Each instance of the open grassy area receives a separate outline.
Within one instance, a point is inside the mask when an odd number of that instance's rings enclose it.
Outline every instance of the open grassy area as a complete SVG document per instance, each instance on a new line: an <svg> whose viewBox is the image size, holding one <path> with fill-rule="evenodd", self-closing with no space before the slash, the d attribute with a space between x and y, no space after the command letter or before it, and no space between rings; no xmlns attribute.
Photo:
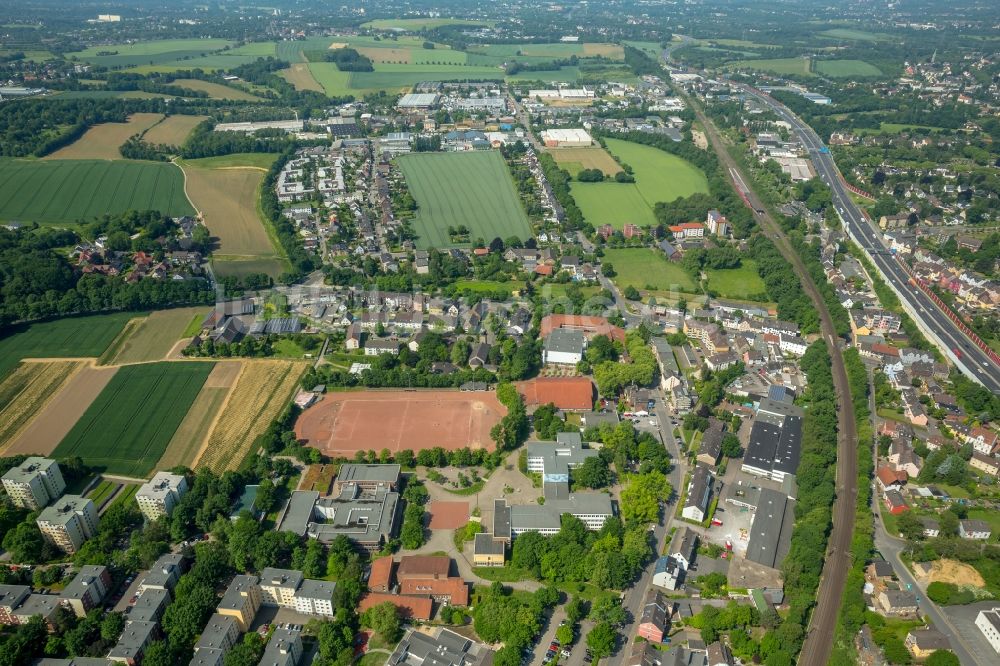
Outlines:
<svg viewBox="0 0 1000 666"><path fill-rule="evenodd" d="M605 175L610 176L622 171L621 167L608 152L599 146L570 148L558 148L549 150L550 154L560 166L568 170L574 177L583 169L600 169Z"/></svg>
<svg viewBox="0 0 1000 666"><path fill-rule="evenodd" d="M351 79L351 73L339 71L334 63L326 62L314 62L308 64L308 69L311 76L319 85L328 96L333 97L352 94Z"/></svg>
<svg viewBox="0 0 1000 666"><path fill-rule="evenodd" d="M70 318L19 326L8 329L0 340L0 378L2 378L24 358L75 358L100 356L136 313L114 313L110 314Z"/></svg>
<svg viewBox="0 0 1000 666"><path fill-rule="evenodd" d="M319 92L323 92L324 88L313 76L308 64L304 63L293 63L290 67L279 72L281 76L298 90L311 90Z"/></svg>
<svg viewBox="0 0 1000 666"><path fill-rule="evenodd" d="M193 215L195 211L185 195L183 173L170 163L114 160L43 160L0 159L0 220L36 221L42 224L72 224L81 219L87 220L105 214L117 214L130 210L158 210L171 216Z"/></svg>
<svg viewBox="0 0 1000 666"><path fill-rule="evenodd" d="M708 279L708 289L716 293L723 298L740 299L750 299L755 296L763 298L766 296L766 287L758 275L755 261L744 259L740 268L735 269L717 270L710 269L705 271Z"/></svg>
<svg viewBox="0 0 1000 666"><path fill-rule="evenodd" d="M211 362L166 362L122 367L57 447L54 456L59 457L80 456L87 465L103 468L107 472L141 477L149 473L162 454L214 366Z"/></svg>
<svg viewBox="0 0 1000 666"><path fill-rule="evenodd" d="M890 35L883 34L854 29L842 28L823 30L817 34L822 37L838 40L867 41L871 42L880 41L891 39Z"/></svg>
<svg viewBox="0 0 1000 666"><path fill-rule="evenodd" d="M607 149L623 163L629 165L634 171L635 183L584 183L574 182L571 187L573 196L588 222L595 226L609 224L618 229L629 223L645 226L651 226L657 223L652 211L657 202L667 202L699 192L708 192L707 179L702 171L685 160L653 147L617 139L606 139Z"/></svg>
<svg viewBox="0 0 1000 666"><path fill-rule="evenodd" d="M731 69L751 69L769 72L781 75L793 75L812 76L811 63L811 58L789 57L791 58L761 59L752 59L736 61L727 65Z"/></svg>
<svg viewBox="0 0 1000 666"><path fill-rule="evenodd" d="M119 68L168 62L188 58L194 58L223 49L234 42L222 39L194 39L175 39L142 41L130 44L100 45L78 52L65 54L67 58L76 57L87 62L112 68Z"/></svg>
<svg viewBox="0 0 1000 666"><path fill-rule="evenodd" d="M158 123L163 119L163 115L156 113L137 113L130 116L126 123L105 123L92 126L77 140L45 157L44 160L87 160L94 159L117 160L123 159L118 148L132 135L144 132Z"/></svg>
<svg viewBox="0 0 1000 666"><path fill-rule="evenodd" d="M649 288L658 291L668 291L675 288L684 292L692 292L697 288L690 275L677 264L670 262L663 257L662 253L648 248L630 248L626 249L605 249L604 263L613 265L616 275L612 280L618 287L623 289L630 285L641 290Z"/></svg>
<svg viewBox="0 0 1000 666"><path fill-rule="evenodd" d="M504 239L514 235L524 240L531 236L531 229L504 161L497 151L461 153L417 153L399 156L398 161L409 188L419 207L413 224L418 234L417 245L422 248L466 246L470 243L452 243L446 229L465 224L470 230L470 240L481 238L488 242L497 236Z"/></svg>
<svg viewBox="0 0 1000 666"><path fill-rule="evenodd" d="M843 60L818 60L814 61L814 68L816 72L823 75L836 78L859 77L871 77L882 76L883 74L877 67L861 60L854 60L847 59Z"/></svg>

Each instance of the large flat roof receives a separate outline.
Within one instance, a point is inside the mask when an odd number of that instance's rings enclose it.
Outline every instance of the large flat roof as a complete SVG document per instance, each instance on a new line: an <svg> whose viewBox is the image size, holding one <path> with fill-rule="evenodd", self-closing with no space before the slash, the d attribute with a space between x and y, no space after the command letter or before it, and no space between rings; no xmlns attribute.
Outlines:
<svg viewBox="0 0 1000 666"><path fill-rule="evenodd" d="M771 568L778 568L788 553L794 519L794 514L785 495L778 491L766 488L761 488L755 516L751 528L746 554L746 559Z"/></svg>
<svg viewBox="0 0 1000 666"><path fill-rule="evenodd" d="M383 482L393 484L398 483L401 467L397 464L365 464L347 463L340 466L337 476L338 483L360 482Z"/></svg>

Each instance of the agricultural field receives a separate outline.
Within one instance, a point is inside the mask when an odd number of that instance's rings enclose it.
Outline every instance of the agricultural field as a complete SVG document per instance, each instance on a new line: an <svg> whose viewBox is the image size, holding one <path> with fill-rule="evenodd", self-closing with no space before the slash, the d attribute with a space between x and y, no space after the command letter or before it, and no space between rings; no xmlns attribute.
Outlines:
<svg viewBox="0 0 1000 666"><path fill-rule="evenodd" d="M763 59L752 59L736 61L726 66L731 69L751 69L770 72L781 75L790 75L813 76L810 58L791 57L789 58Z"/></svg>
<svg viewBox="0 0 1000 666"><path fill-rule="evenodd" d="M198 455L216 420L221 413L226 400L242 369L242 364L239 360L231 361L218 361L206 380L193 404L178 427L157 464L155 469L168 469L178 465L193 467Z"/></svg>
<svg viewBox="0 0 1000 666"><path fill-rule="evenodd" d="M156 64L141 65L129 68L129 72L144 74L157 72L162 73L170 73L185 70L201 69L207 72L222 71L227 71L236 67L256 61L259 56L247 55L231 55L224 52L196 57L161 62Z"/></svg>
<svg viewBox="0 0 1000 666"><path fill-rule="evenodd" d="M106 472L141 477L146 476L160 458L213 368L214 362L165 362L121 367L53 452L58 457L80 456L86 464L102 468Z"/></svg>
<svg viewBox="0 0 1000 666"><path fill-rule="evenodd" d="M276 277L285 270L285 266L258 212L257 204L260 186L264 176L264 169L259 166L244 166L235 163L230 166L213 166L218 163L209 163L210 168L202 168L205 162L190 161L183 164L188 195L202 215L211 234L218 239L218 246L214 253L213 267L224 276L233 274L226 269L230 262L252 261L257 263L257 269Z"/></svg>
<svg viewBox="0 0 1000 666"><path fill-rule="evenodd" d="M874 33L855 29L841 28L820 31L817 36L838 40L864 41L871 42L891 40L892 36L881 33Z"/></svg>
<svg viewBox="0 0 1000 666"><path fill-rule="evenodd" d="M108 364L113 365L120 365L149 362L163 360L182 337L189 324L194 317L204 318L208 313L208 307L190 307L156 311L138 323L121 343Z"/></svg>
<svg viewBox="0 0 1000 666"><path fill-rule="evenodd" d="M624 44L641 51L648 56L656 59L660 58L663 49L661 47L659 42L639 41L634 41L626 40Z"/></svg>
<svg viewBox="0 0 1000 666"><path fill-rule="evenodd" d="M181 146L195 127L208 118L205 116L179 115L172 115L165 118L159 123L147 130L143 137L146 142L154 144L164 144L172 146Z"/></svg>
<svg viewBox="0 0 1000 666"><path fill-rule="evenodd" d="M756 264L753 260L743 259L741 268L719 270L707 269L705 273L708 281L707 288L721 297L739 300L744 300L766 295L766 286L758 275Z"/></svg>
<svg viewBox="0 0 1000 666"><path fill-rule="evenodd" d="M105 214L116 214L135 209L154 209L171 216L193 215L195 211L185 194L183 173L171 163L117 160L40 160L0 159L0 220L32 220L41 224L68 225Z"/></svg>
<svg viewBox="0 0 1000 666"><path fill-rule="evenodd" d="M233 87L213 82L196 79L177 79L171 84L188 90L201 91L207 93L210 99L242 101L260 101L262 98Z"/></svg>
<svg viewBox="0 0 1000 666"><path fill-rule="evenodd" d="M149 113L137 113L129 116L127 123L105 123L92 126L76 141L46 156L43 160L90 160L94 159L117 160L123 159L118 148L132 135L142 133L163 120L163 114Z"/></svg>
<svg viewBox="0 0 1000 666"><path fill-rule="evenodd" d="M609 153L599 146L570 148L560 148L550 149L549 152L558 164L571 173L575 177L582 169L601 169L605 175L611 176L622 170L620 166Z"/></svg>
<svg viewBox="0 0 1000 666"><path fill-rule="evenodd" d="M32 362L20 364L0 382L0 453L4 450L70 379L84 365L84 361L54 361L52 362Z"/></svg>
<svg viewBox="0 0 1000 666"><path fill-rule="evenodd" d="M128 321L134 317L136 313L114 313L109 314L70 318L19 326L9 330L0 341L0 380L23 359L28 358L76 358L99 357L121 332Z"/></svg>
<svg viewBox="0 0 1000 666"><path fill-rule="evenodd" d="M351 72L341 72L334 63L326 62L308 63L308 71L312 78L323 90L327 96L332 97L344 96L352 94L351 79Z"/></svg>
<svg viewBox="0 0 1000 666"><path fill-rule="evenodd" d="M217 473L238 468L246 456L251 453L254 442L266 429L271 422L289 403L298 385L299 380L307 364L288 361L244 361L242 370L210 435L197 460L197 467L206 467Z"/></svg>
<svg viewBox="0 0 1000 666"><path fill-rule="evenodd" d="M105 45L92 47L82 51L66 54L67 58L76 57L87 62L111 68L122 68L168 62L188 58L192 58L217 51L234 43L223 39L169 39L146 41L129 44Z"/></svg>
<svg viewBox="0 0 1000 666"><path fill-rule="evenodd" d="M67 382L11 442L4 453L7 457L20 454L31 455L50 455L116 374L118 367L99 367L92 365L86 365L77 372Z"/></svg>
<svg viewBox="0 0 1000 666"><path fill-rule="evenodd" d="M279 72L281 76L298 90L311 90L319 92L325 92L323 87L313 76L307 63L293 63L290 67Z"/></svg>
<svg viewBox="0 0 1000 666"><path fill-rule="evenodd" d="M493 44L470 47L469 52L506 58L511 57L529 57L549 59L566 58L575 55L579 57L590 57L601 56L619 60L624 58L624 50L620 45L607 43L541 43L537 44Z"/></svg>
<svg viewBox="0 0 1000 666"><path fill-rule="evenodd" d="M417 243L420 248L465 246L469 243L452 244L447 232L448 226L466 225L470 230L470 239L483 238L488 242L496 237L505 238L516 236L524 240L530 237L532 232L504 161L497 151L463 153L426 153L402 155L397 159L409 188L419 207L413 225L419 235Z"/></svg>
<svg viewBox="0 0 1000 666"><path fill-rule="evenodd" d="M378 19L364 23L361 27L382 30L395 30L399 31L429 29L453 25L494 25L492 21L482 21L474 19L428 18L404 18L400 19Z"/></svg>
<svg viewBox="0 0 1000 666"><path fill-rule="evenodd" d="M635 183L584 183L574 182L571 187L574 198L588 222L594 225L609 224L618 229L629 223L647 226L657 224L652 210L657 202L667 202L699 192L708 192L707 179L702 171L685 160L653 147L617 139L607 139L606 143L609 151L623 163L629 165L634 171Z"/></svg>
<svg viewBox="0 0 1000 666"><path fill-rule="evenodd" d="M612 264L617 276L611 279L621 290L630 285L640 290L667 291L677 290L692 294L696 288L695 280L678 264L666 260L661 252L648 248L630 248L626 249L606 249L602 262Z"/></svg>
<svg viewBox="0 0 1000 666"><path fill-rule="evenodd" d="M814 70L821 75L837 78L858 77L873 77L882 76L883 72L873 65L861 60L814 60Z"/></svg>

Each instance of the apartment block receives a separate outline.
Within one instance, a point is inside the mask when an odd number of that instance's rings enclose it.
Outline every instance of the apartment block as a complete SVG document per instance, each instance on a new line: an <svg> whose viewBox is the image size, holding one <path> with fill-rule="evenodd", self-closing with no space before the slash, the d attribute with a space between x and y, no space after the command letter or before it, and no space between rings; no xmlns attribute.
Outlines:
<svg viewBox="0 0 1000 666"><path fill-rule="evenodd" d="M262 569L260 577L261 603L265 606L288 608L295 608L295 596L304 579L303 572L296 570L269 568Z"/></svg>
<svg viewBox="0 0 1000 666"><path fill-rule="evenodd" d="M232 617L237 621L240 631L244 632L248 630L255 617L261 605L262 597L258 577L251 575L237 575L233 579L226 591L217 609L218 614Z"/></svg>
<svg viewBox="0 0 1000 666"><path fill-rule="evenodd" d="M38 517L36 522L44 538L69 554L75 553L85 541L97 534L98 524L98 517L94 502L79 495L65 495L54 504L44 509Z"/></svg>
<svg viewBox="0 0 1000 666"><path fill-rule="evenodd" d="M111 585L111 576L107 567L98 565L87 565L82 568L73 579L63 590L60 596L60 601L71 609L77 617L84 618L88 611L100 605L110 589Z"/></svg>
<svg viewBox="0 0 1000 666"><path fill-rule="evenodd" d="M19 465L7 471L2 478L3 487L14 504L19 507L35 510L46 506L61 496L65 490L66 485L64 481L58 464L55 460L39 457L29 457Z"/></svg>
<svg viewBox="0 0 1000 666"><path fill-rule="evenodd" d="M172 474L168 472L160 471L149 481L141 486L136 493L135 498L141 512L150 521L154 521L163 516L169 516L173 509L187 490L187 482L185 476Z"/></svg>
<svg viewBox="0 0 1000 666"><path fill-rule="evenodd" d="M330 617L334 615L333 597L336 583L309 579L305 579L295 595L294 607L297 612Z"/></svg>

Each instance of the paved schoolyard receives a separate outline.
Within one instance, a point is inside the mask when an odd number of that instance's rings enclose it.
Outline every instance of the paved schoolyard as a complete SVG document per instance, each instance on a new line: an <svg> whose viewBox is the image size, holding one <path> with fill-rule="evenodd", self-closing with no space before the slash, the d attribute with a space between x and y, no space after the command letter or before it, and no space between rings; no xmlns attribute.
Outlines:
<svg viewBox="0 0 1000 666"><path fill-rule="evenodd" d="M426 509L430 515L429 528L433 530L438 529L458 529L465 526L469 520L469 503L464 501L430 501Z"/></svg>

